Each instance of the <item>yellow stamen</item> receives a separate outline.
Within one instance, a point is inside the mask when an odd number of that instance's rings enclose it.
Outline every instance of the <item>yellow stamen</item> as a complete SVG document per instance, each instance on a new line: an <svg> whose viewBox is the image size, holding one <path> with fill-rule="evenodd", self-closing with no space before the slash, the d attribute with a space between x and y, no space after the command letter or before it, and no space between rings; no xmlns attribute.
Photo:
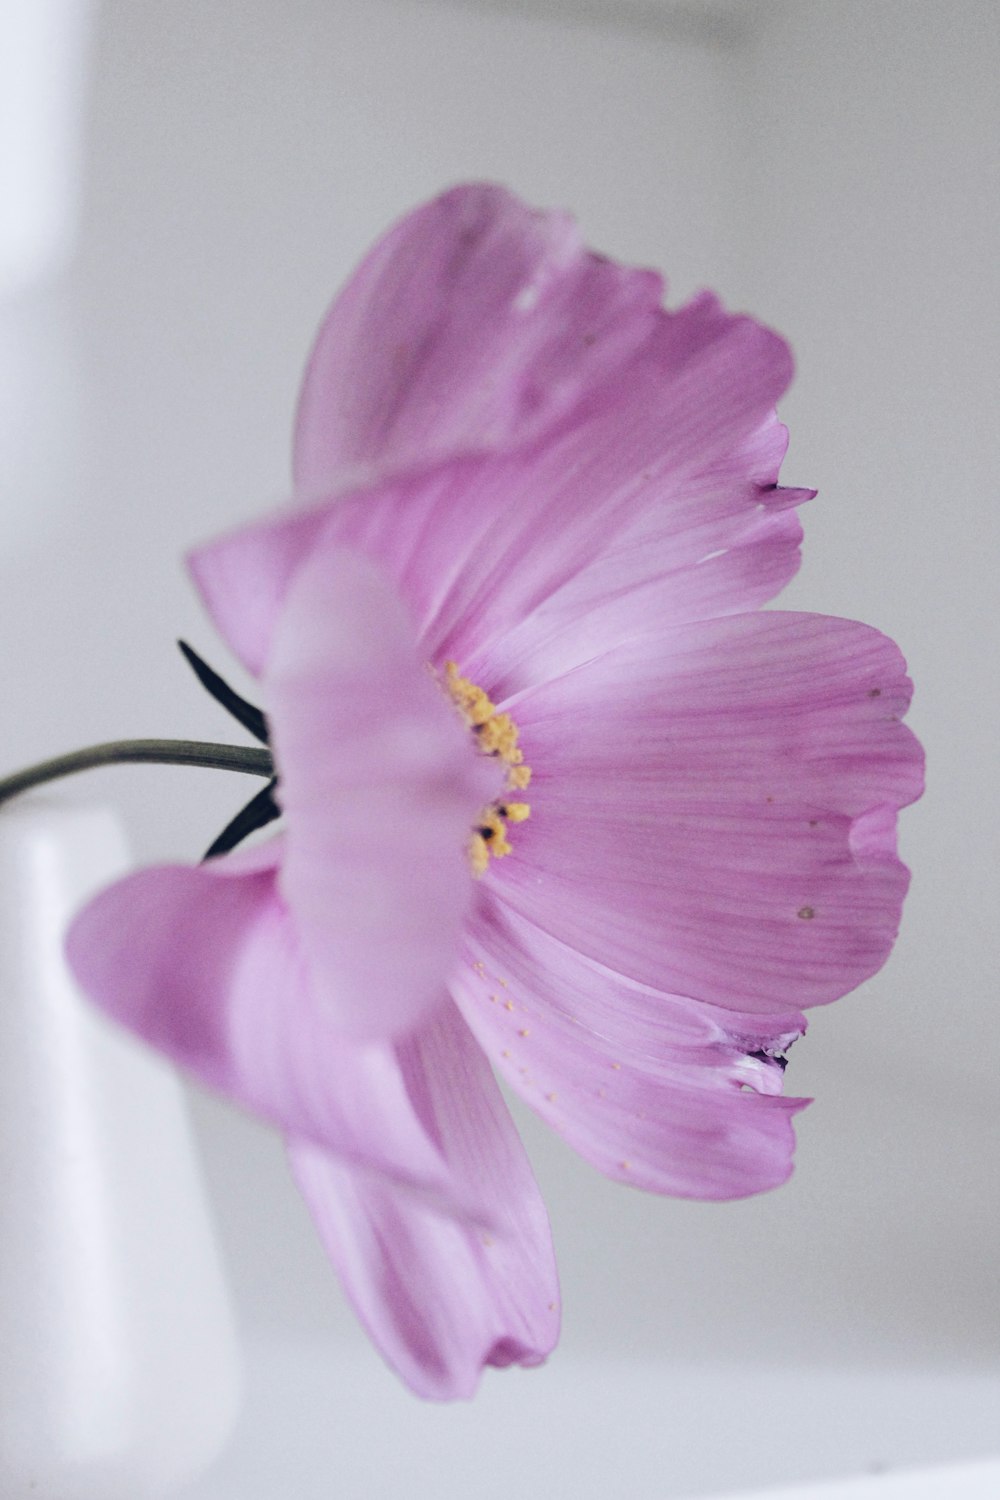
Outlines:
<svg viewBox="0 0 1000 1500"><path fill-rule="evenodd" d="M489 865L489 846L480 834L474 833L471 838L468 847L468 855L473 874L478 878L485 873Z"/></svg>
<svg viewBox="0 0 1000 1500"><path fill-rule="evenodd" d="M506 827L504 819L499 810L494 806L488 806L483 813L481 822L475 831L475 836L481 839L487 846L490 853L495 857L502 857L511 852L511 846L506 837Z"/></svg>
<svg viewBox="0 0 1000 1500"><path fill-rule="evenodd" d="M530 783L531 769L523 763L523 753L518 746L519 732L516 724L509 714L499 712L484 690L460 673L456 663L450 660L445 666L444 685L469 728L473 731L480 753L499 759L507 766L506 783L509 790L523 791ZM525 821L530 815L530 805L523 801L507 802L500 796L483 810L471 834L467 851L474 875L481 876L488 869L490 858L502 858L513 851L507 835L507 825Z"/></svg>

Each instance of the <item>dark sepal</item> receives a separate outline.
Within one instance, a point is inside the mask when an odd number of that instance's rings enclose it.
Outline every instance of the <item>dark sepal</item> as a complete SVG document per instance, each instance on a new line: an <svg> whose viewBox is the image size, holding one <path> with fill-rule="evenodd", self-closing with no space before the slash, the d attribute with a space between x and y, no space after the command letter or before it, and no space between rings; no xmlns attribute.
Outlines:
<svg viewBox="0 0 1000 1500"><path fill-rule="evenodd" d="M264 744L269 744L267 721L262 711L237 694L185 641L179 640L177 644L199 681L209 694L256 738Z"/></svg>
<svg viewBox="0 0 1000 1500"><path fill-rule="evenodd" d="M203 856L203 862L227 853L233 849L252 833L280 817L281 811L273 796L277 783L276 777L251 799L221 832Z"/></svg>

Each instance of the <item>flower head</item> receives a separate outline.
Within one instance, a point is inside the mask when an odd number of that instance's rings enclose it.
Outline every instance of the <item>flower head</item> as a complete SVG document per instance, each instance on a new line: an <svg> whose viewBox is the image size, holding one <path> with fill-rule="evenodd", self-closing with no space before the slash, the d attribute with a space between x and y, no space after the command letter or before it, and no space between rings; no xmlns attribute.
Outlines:
<svg viewBox="0 0 1000 1500"><path fill-rule="evenodd" d="M403 220L373 250L328 313L306 372L296 430L293 506L200 550L192 572L221 633L259 682L274 751L284 829L273 839L198 867L148 869L107 890L77 919L69 949L82 983L107 1010L204 1079L285 1129L294 1171L349 1294L381 1350L418 1392L438 1396L470 1393L483 1364L538 1363L557 1338L558 1294L545 1212L491 1068L603 1173L658 1192L725 1199L776 1186L790 1171L795 1100L781 1095L785 1051L804 1029L803 1007L833 1001L880 967L894 939L908 874L895 854L895 813L921 791L920 747L900 722L910 690L898 649L868 626L820 616L759 611L796 571L800 533L795 508L813 492L777 487L787 437L773 410L792 373L784 341L705 294L673 313L660 308L660 279L589 254L566 216L536 213L496 186L453 189Z"/></svg>

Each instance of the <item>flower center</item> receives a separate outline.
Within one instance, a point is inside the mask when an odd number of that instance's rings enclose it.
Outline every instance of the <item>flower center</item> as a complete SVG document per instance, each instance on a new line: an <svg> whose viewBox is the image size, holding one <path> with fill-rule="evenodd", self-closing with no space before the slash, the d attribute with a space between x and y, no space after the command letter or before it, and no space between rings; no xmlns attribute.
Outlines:
<svg viewBox="0 0 1000 1500"><path fill-rule="evenodd" d="M475 737L479 753L500 759L506 766L505 785L511 791L523 791L529 785L532 770L524 763L523 752L518 748L519 730L509 714L499 712L484 690L460 673L456 663L450 661L445 664L444 687ZM500 796L484 807L471 831L468 849L470 864L475 875L480 876L488 869L490 858L501 858L513 851L508 836L509 824L522 822L530 816L530 804Z"/></svg>

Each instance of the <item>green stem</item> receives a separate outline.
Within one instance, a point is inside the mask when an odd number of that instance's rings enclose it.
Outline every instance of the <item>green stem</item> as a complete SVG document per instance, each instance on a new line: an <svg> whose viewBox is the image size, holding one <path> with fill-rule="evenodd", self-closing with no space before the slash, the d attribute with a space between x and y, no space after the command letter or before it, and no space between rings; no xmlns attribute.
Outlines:
<svg viewBox="0 0 1000 1500"><path fill-rule="evenodd" d="M85 770L118 763L152 763L190 765L229 770L270 778L275 774L270 750L253 747L242 747L184 740L138 739L99 744L46 761L0 780L0 804L38 785Z"/></svg>

